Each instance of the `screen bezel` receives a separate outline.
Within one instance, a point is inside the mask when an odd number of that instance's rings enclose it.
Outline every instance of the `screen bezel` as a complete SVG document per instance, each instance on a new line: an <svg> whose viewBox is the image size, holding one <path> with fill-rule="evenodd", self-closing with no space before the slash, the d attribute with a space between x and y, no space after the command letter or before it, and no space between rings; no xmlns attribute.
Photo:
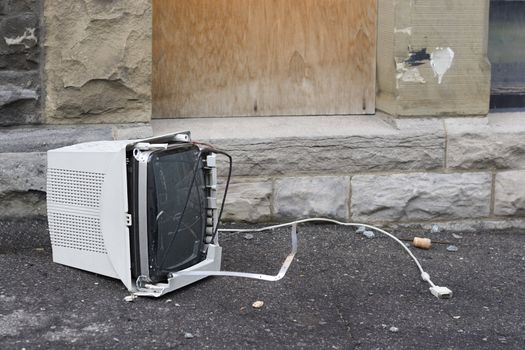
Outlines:
<svg viewBox="0 0 525 350"><path fill-rule="evenodd" d="M166 149L161 149L142 152L143 161L138 161L132 154L128 155L128 190L129 206L132 216L130 231L131 274L135 280L142 276L148 281L155 283L166 281L170 272L174 272L196 264L205 259L206 255L204 251L206 230L206 208L203 207L203 225L199 250L200 254L190 261L186 262L172 270L163 270L158 266L152 245L152 239L159 233L155 231L155 225L150 224L151 220L151 213L156 212L156 202L155 179L153 172L151 160L155 157L161 157L182 152L189 152L193 150L199 150L198 160L200 164L195 168L202 174L197 176L204 176L203 155L200 151L198 146L188 143L170 144ZM206 199L206 192L203 185L202 195Z"/></svg>

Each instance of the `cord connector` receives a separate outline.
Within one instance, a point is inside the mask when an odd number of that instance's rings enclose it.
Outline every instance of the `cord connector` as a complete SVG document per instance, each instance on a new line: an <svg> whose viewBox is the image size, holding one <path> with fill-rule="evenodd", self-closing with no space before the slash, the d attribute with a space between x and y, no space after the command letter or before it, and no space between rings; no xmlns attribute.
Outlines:
<svg viewBox="0 0 525 350"><path fill-rule="evenodd" d="M451 298L453 293L452 292L449 288L445 287L437 286L433 286L429 288L430 292L435 296L440 299L449 299Z"/></svg>

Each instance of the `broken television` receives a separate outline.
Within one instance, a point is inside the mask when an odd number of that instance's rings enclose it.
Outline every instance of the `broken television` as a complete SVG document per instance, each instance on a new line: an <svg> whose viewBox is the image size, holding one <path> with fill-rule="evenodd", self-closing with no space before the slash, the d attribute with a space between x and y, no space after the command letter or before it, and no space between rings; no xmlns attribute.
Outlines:
<svg viewBox="0 0 525 350"><path fill-rule="evenodd" d="M208 147L191 142L189 131L138 141L105 141L80 144L48 151L48 220L54 261L63 264L120 279L132 293L139 295L159 296L200 279L205 276L177 276L178 271L220 271L221 249L215 235L218 218L216 191L217 180L216 153Z"/></svg>

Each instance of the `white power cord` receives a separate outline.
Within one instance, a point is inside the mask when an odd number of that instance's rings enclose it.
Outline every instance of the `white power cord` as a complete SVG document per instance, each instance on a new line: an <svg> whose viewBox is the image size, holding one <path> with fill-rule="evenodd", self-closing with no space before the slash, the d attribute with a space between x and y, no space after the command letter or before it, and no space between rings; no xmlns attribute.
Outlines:
<svg viewBox="0 0 525 350"><path fill-rule="evenodd" d="M173 274L177 276L225 276L250 278L268 281L278 281L284 277L297 251L297 241L296 228L298 224L310 222L327 222L343 226L356 227L364 227L372 229L389 237L398 243L409 255L415 263L420 271L422 280L426 282L430 285L429 291L438 298L445 299L452 297L452 291L446 287L437 286L431 281L430 276L424 269L416 257L404 243L392 234L386 231L368 224L341 222L333 219L323 218L309 218L281 224L274 225L256 229L219 229L218 232L235 232L239 233L248 232L260 232L290 226L292 226L292 250L285 260L278 274L276 275L270 275L240 272L220 271L180 271Z"/></svg>

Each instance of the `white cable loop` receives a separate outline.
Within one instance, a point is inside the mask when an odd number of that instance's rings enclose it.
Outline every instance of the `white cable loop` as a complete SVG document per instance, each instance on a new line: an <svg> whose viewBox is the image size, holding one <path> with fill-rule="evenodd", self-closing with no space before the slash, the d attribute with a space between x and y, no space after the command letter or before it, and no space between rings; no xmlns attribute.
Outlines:
<svg viewBox="0 0 525 350"><path fill-rule="evenodd" d="M421 273L421 277L425 282L429 283L431 287L437 287L431 280L429 274L424 270L416 257L404 243L392 234L386 231L371 225L358 223L347 223L332 219L326 218L310 218L274 225L256 229L219 229L218 232L235 232L239 233L246 232L259 232L276 229L289 226L293 226L291 235L292 241L292 250L285 260L278 274L274 275L226 271L182 271L173 274L179 276L220 276L241 277L269 281L278 281L284 277L297 251L297 241L296 228L298 224L310 222L327 222L343 226L356 227L364 227L372 229L389 237L398 243L407 252L414 262Z"/></svg>
<svg viewBox="0 0 525 350"><path fill-rule="evenodd" d="M361 226L375 230L386 235L394 240L401 245L414 261L421 273L425 272L422 267L417 258L413 254L405 245L404 243L392 234L388 232L374 226L366 224L356 223L347 223L338 221L333 219L325 218L308 218L294 221L286 223L269 226L257 229L219 229L218 232L258 232L290 226L296 224L311 222L327 222L332 223L343 226L357 227Z"/></svg>

